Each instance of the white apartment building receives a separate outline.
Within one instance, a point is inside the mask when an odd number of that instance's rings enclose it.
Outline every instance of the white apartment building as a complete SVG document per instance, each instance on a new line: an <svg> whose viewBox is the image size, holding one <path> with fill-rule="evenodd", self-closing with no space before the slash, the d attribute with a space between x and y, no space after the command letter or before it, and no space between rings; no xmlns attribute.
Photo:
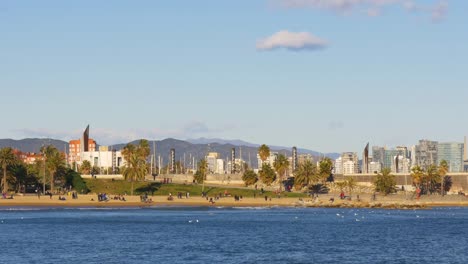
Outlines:
<svg viewBox="0 0 468 264"><path fill-rule="evenodd" d="M343 164L342 159L340 156L339 158L335 160L334 170L334 174L343 174Z"/></svg>
<svg viewBox="0 0 468 264"><path fill-rule="evenodd" d="M343 174L356 174L359 168L358 169L358 164L355 162L350 160L343 162Z"/></svg>

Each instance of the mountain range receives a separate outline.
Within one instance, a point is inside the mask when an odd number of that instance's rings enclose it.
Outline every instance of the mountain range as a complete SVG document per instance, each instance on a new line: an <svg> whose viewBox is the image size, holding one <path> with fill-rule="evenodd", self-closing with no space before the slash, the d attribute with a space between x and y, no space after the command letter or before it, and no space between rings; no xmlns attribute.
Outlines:
<svg viewBox="0 0 468 264"><path fill-rule="evenodd" d="M162 164L166 164L169 159L169 154L171 149L175 149L176 155L176 160L180 161L190 167L193 160L197 161L205 156L207 152L218 152L221 159L230 159L232 147L236 149L236 158L242 154L242 159L248 162L252 167L257 167L258 162L256 157L258 148L260 145L247 142L240 140L211 139L205 138L182 140L170 138L158 141L149 141L152 153L156 152L156 157L160 156ZM32 138L18 140L8 139L0 139L0 148L7 147L11 147L26 152L39 152L41 147L45 145L52 145L61 150L68 151L68 142L54 139ZM298 154L310 154L316 157L326 156L334 159L338 157L339 153L327 153L323 154L316 151L306 149L298 148ZM270 150L290 156L292 151L292 147L270 146ZM111 149L119 150L123 148L127 143L111 145ZM129 143L138 143L138 140Z"/></svg>

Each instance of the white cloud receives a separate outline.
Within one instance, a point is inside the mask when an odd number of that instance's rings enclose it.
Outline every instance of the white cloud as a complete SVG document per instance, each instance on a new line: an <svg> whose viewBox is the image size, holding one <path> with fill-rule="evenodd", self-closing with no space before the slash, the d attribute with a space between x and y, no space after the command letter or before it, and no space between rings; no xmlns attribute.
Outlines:
<svg viewBox="0 0 468 264"><path fill-rule="evenodd" d="M269 0L281 7L290 9L299 8L307 8L327 10L342 14L349 14L356 10L357 10L370 16L379 16L384 8L400 7L412 13L418 12L430 15L433 21L437 21L443 19L447 12L449 0L417 1L419 0Z"/></svg>
<svg viewBox="0 0 468 264"><path fill-rule="evenodd" d="M281 48L285 48L291 50L297 51L302 50L315 50L324 48L328 45L326 41L315 36L310 33L306 32L291 32L284 30L276 33L266 38L257 41L256 48L259 50L271 50Z"/></svg>

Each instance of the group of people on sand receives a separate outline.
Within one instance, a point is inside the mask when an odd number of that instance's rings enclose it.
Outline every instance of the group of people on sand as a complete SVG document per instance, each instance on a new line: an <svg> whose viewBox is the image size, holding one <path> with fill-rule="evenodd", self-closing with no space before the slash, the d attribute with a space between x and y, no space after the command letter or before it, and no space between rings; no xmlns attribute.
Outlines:
<svg viewBox="0 0 468 264"><path fill-rule="evenodd" d="M2 199L13 199L13 195L7 196L7 193L2 193Z"/></svg>
<svg viewBox="0 0 468 264"><path fill-rule="evenodd" d="M97 198L98 198L98 202L104 202L102 201L106 202L110 200L107 194L105 193L98 193Z"/></svg>
<svg viewBox="0 0 468 264"><path fill-rule="evenodd" d="M150 203L154 202L151 200L153 199L148 197L148 193L144 193L146 194L140 196L140 201L146 203Z"/></svg>

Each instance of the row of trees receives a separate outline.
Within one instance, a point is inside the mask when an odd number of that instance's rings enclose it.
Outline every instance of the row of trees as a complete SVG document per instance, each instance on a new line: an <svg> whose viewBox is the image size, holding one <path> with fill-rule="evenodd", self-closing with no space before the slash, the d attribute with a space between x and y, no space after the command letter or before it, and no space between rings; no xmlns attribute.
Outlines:
<svg viewBox="0 0 468 264"><path fill-rule="evenodd" d="M270 147L263 145L259 147L258 152L259 156L262 161L262 166L257 175L253 170L247 170L243 175L242 179L247 186L252 185L260 181L268 186L277 181L279 185L279 190L281 191L286 174L289 168L290 164L286 156L282 154L278 154L273 162L272 166L268 163L264 162L269 158L271 154ZM294 181L293 185L296 190L300 190L306 187L311 187L318 184L324 184L331 176L333 167L333 163L331 159L327 158L323 158L319 163L318 167L310 161L308 160L302 163L298 166L297 170L293 172L294 176Z"/></svg>
<svg viewBox="0 0 468 264"><path fill-rule="evenodd" d="M15 154L12 148L8 147L0 149L0 165L2 172L1 188L3 193L6 193L11 190L19 192L21 188L26 186L27 183L34 184L43 183L44 185L48 182L51 190L55 190L55 183L57 179L62 180L66 173L67 173L65 164L65 155L61 153L58 149L53 146L43 146L40 151L43 155L43 160L37 160L35 164L28 165L23 163ZM48 178L45 177L48 172Z"/></svg>
<svg viewBox="0 0 468 264"><path fill-rule="evenodd" d="M452 185L451 177L447 175L449 169L447 161L442 160L438 166L434 165L431 165L424 169L419 166L412 167L411 175L413 184L420 192L420 194L426 194L439 193L442 195L449 191ZM393 193L396 189L396 179L389 168L384 168L381 173L378 174L374 183L376 191L386 194Z"/></svg>

